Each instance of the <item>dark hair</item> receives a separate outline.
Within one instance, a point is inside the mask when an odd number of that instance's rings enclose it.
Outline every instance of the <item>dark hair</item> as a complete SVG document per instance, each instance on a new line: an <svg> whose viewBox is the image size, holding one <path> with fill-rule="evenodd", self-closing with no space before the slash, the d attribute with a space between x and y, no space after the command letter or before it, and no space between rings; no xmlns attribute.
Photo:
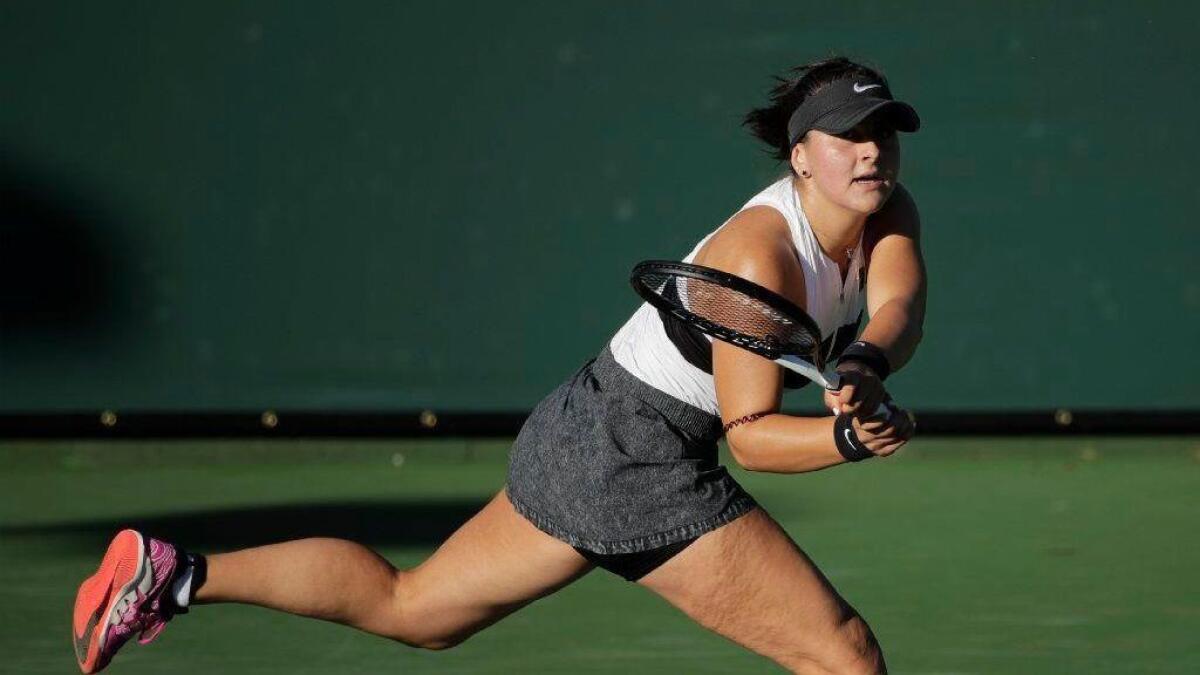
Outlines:
<svg viewBox="0 0 1200 675"><path fill-rule="evenodd" d="M752 134L769 146L771 156L780 161L788 161L793 146L787 128L790 117L803 101L829 83L847 77L872 78L887 85L886 79L874 68L838 56L792 68L787 75L773 77L777 84L769 91L770 105L752 110L744 116L743 125L749 128Z"/></svg>

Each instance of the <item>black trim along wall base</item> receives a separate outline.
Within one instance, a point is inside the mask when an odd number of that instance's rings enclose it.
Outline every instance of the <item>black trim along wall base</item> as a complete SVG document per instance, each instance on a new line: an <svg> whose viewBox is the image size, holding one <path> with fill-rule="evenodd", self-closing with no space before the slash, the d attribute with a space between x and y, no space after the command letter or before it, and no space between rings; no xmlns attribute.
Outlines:
<svg viewBox="0 0 1200 675"><path fill-rule="evenodd" d="M514 438L528 413L524 412L399 411L395 412L266 411L216 412L107 411L54 413L0 413L0 438L127 438L277 437L292 438L376 437L380 438L441 437ZM1200 434L1200 410L1160 411L1130 410L1097 410L1075 411L1062 409L1049 411L917 411L919 435L1177 435Z"/></svg>

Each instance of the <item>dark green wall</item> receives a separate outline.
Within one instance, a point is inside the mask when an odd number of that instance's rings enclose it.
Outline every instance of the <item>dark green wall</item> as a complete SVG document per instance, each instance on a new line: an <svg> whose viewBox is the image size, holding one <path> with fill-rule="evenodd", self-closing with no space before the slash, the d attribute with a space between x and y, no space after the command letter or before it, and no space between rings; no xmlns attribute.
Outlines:
<svg viewBox="0 0 1200 675"><path fill-rule="evenodd" d="M7 2L0 9L0 182L4 220L0 254L0 410L281 408L518 410L527 408L601 346L637 304L624 278L639 258L680 256L778 172L739 126L739 115L761 102L773 72L838 50L882 65L896 92L921 110L925 129L904 140L903 178L922 206L931 286L927 338L912 365L892 382L899 398L917 408L1004 409L1059 407L1194 408L1200 406L1198 243L1196 26L1200 11L1173 3L703 3L119 3ZM1123 362L1130 375L1105 370Z"/></svg>

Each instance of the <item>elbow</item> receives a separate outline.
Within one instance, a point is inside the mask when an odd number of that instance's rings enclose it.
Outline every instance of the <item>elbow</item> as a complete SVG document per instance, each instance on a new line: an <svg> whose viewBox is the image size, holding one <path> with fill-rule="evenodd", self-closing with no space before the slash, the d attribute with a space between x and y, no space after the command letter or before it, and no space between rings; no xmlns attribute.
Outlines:
<svg viewBox="0 0 1200 675"><path fill-rule="evenodd" d="M920 342L924 334L923 328L926 315L926 305L923 295L912 299L906 306L906 316L908 332L912 335L912 343L914 346Z"/></svg>
<svg viewBox="0 0 1200 675"><path fill-rule="evenodd" d="M751 449L744 436L731 434L726 437L727 444L731 455L737 464L742 468L748 471L760 471L755 454Z"/></svg>
<svg viewBox="0 0 1200 675"><path fill-rule="evenodd" d="M905 325L897 345L897 359L902 365L912 358L924 336L923 323L923 317L910 315L906 318Z"/></svg>

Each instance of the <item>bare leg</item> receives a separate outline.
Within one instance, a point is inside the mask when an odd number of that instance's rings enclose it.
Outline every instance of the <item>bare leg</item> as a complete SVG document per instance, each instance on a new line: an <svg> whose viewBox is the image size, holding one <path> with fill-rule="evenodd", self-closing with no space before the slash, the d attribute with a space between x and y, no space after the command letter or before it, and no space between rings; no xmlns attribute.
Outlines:
<svg viewBox="0 0 1200 675"><path fill-rule="evenodd" d="M452 646L517 609L564 586L590 571L593 567L570 546L543 533L514 511L503 491L455 533L426 561L412 570L399 571L372 550L353 542L335 539L307 539L208 556L208 582L197 591L196 603L241 602L341 623L416 646L436 649Z"/></svg>
<svg viewBox="0 0 1200 675"><path fill-rule="evenodd" d="M880 649L868 626L775 521L760 508L704 536L639 582L665 598L700 624L737 643L763 655L794 672L818 674L835 673L874 674L887 672Z"/></svg>

